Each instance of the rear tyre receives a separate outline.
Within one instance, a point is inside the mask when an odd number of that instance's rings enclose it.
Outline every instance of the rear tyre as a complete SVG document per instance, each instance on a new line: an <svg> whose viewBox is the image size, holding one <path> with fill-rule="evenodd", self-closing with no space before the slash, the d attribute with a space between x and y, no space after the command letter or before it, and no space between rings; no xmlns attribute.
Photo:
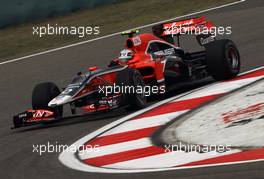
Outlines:
<svg viewBox="0 0 264 179"><path fill-rule="evenodd" d="M33 90L32 95L32 107L34 110L39 109L43 109L53 111L55 115L55 118L59 118L62 117L63 113L63 107L61 106L56 107L52 108L48 106L48 103L54 98L60 94L60 90L59 89L54 83L48 82L37 84Z"/></svg>
<svg viewBox="0 0 264 179"><path fill-rule="evenodd" d="M206 55L207 69L208 71L214 79L219 80L224 80L231 79L237 76L240 70L240 57L239 52L234 42L228 39L220 39L222 40L217 40L210 43L205 46L206 50Z"/></svg>
<svg viewBox="0 0 264 179"><path fill-rule="evenodd" d="M137 70L129 68L127 68L124 70L119 72L117 78L117 85L123 88L123 89L126 87L133 87L135 90L139 88L137 87L142 87L140 88L144 89L145 85L143 78L139 72ZM129 104L130 109L140 109L145 107L146 105L147 100L144 91L141 92L143 93L130 92L129 94L127 90L126 93L123 93L124 101L127 104Z"/></svg>

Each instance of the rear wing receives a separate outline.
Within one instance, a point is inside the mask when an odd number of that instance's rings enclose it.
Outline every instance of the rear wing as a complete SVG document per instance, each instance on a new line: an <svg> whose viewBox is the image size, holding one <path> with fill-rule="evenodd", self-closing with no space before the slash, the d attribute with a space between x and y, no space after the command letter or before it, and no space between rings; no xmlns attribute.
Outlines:
<svg viewBox="0 0 264 179"><path fill-rule="evenodd" d="M208 33L212 27L215 27L213 23L210 21L206 20L204 16L201 17L188 19L174 22L170 23L162 24L163 31L161 35L162 36L172 35L183 34L187 34L195 32L198 32L194 34L203 33L206 29Z"/></svg>
<svg viewBox="0 0 264 179"><path fill-rule="evenodd" d="M152 27L152 30L153 34L160 38L161 38L166 41L179 47L180 47L180 43L179 36L185 34L194 34L199 44L202 46L215 40L215 36L212 36L212 32L214 32L215 28L214 24L210 21L206 20L204 16L200 16L202 17L193 18L169 23L159 24ZM177 43L175 44L174 41L173 36L177 36Z"/></svg>

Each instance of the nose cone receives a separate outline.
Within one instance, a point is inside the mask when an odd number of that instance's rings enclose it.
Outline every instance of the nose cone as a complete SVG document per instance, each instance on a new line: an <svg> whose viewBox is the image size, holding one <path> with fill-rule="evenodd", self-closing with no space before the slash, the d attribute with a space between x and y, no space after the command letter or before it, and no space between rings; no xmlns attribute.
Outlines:
<svg viewBox="0 0 264 179"><path fill-rule="evenodd" d="M71 99L71 96L67 95L63 95L65 96L58 96L50 101L48 104L49 107L54 107L65 104Z"/></svg>

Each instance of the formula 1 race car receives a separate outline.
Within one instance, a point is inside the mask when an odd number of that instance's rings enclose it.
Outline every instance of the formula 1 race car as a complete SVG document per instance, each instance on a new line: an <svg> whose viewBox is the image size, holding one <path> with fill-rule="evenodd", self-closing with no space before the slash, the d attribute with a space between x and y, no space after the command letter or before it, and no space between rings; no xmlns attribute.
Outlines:
<svg viewBox="0 0 264 179"><path fill-rule="evenodd" d="M109 65L105 68L91 67L84 73L78 73L74 78L72 82L61 91L54 83L49 82L37 84L33 90L32 97L32 109L14 116L13 120L14 124L14 128L61 119L63 115L63 105L69 104L71 109L71 114L84 114L93 112L117 109L122 106L129 106L136 109L143 108L146 104L146 97L156 93L160 94L166 91L173 85L188 81L196 80L211 76L217 80L226 80L236 77L240 69L240 58L238 50L234 42L228 39L224 39L218 40L209 33L205 34L203 33L196 35L199 44L204 47L203 51L189 53L184 51L180 46L179 38L181 34L188 34L194 31L205 29L210 29L215 26L203 17L181 20L181 21L156 25L152 27L152 33L138 34L138 30L132 30L121 33L127 35L128 37L125 43L125 49L122 50L118 58L111 61ZM176 44L173 37L177 37Z"/></svg>

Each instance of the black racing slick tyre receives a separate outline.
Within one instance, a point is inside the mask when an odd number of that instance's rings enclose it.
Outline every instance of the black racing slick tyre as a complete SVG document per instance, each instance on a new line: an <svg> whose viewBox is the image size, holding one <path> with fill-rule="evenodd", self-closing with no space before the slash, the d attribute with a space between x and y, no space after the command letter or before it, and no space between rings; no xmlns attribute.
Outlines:
<svg viewBox="0 0 264 179"><path fill-rule="evenodd" d="M32 107L34 110L39 109L44 109L49 110L54 112L56 118L58 118L62 117L63 113L63 107L61 106L56 107L52 108L48 106L48 103L54 98L60 94L60 90L59 89L54 83L48 82L37 84L33 90L32 95Z"/></svg>
<svg viewBox="0 0 264 179"><path fill-rule="evenodd" d="M240 70L240 57L239 52L234 42L228 39L220 39L222 40L217 40L210 43L205 46L206 50L206 58L207 68L209 73L214 79L219 80L226 80L231 79L237 76Z"/></svg>
<svg viewBox="0 0 264 179"><path fill-rule="evenodd" d="M133 86L134 90L135 91L125 91L125 93L123 93L124 98L123 99L125 103L129 105L130 109L140 109L145 107L147 102L146 96L143 90L144 90L145 84L142 76L137 70L129 68L126 68L118 73L117 76L117 85L123 88L123 89L128 87L132 88ZM137 93L137 89L139 89L139 88L143 89L141 92Z"/></svg>

